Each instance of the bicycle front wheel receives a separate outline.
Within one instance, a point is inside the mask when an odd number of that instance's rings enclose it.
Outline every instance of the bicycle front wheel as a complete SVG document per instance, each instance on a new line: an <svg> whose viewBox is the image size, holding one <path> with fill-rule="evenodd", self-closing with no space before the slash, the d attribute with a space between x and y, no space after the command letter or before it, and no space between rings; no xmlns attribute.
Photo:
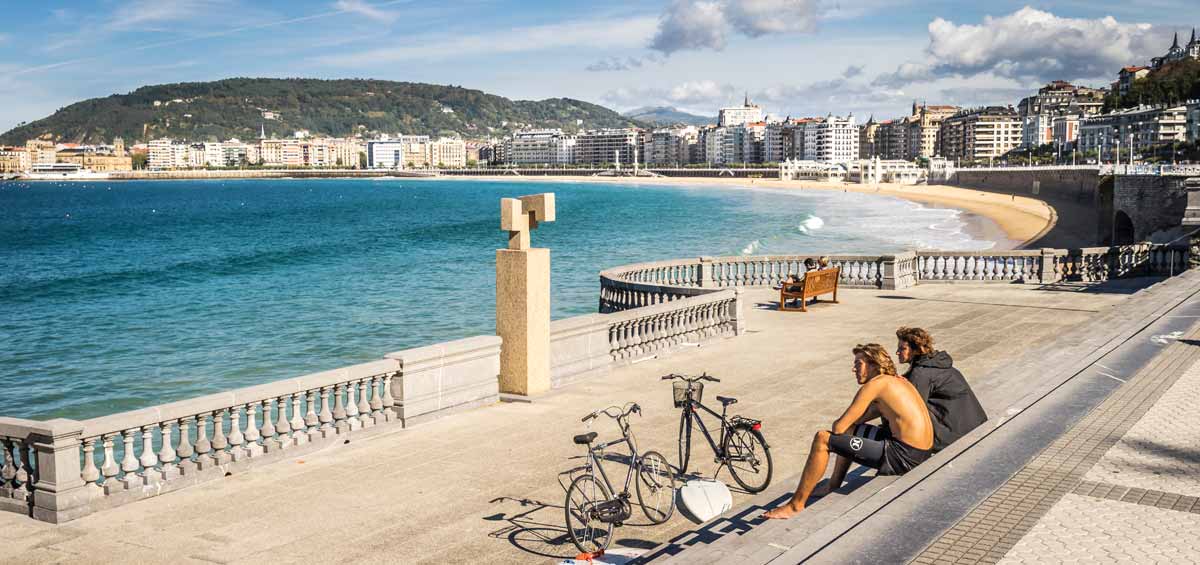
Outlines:
<svg viewBox="0 0 1200 565"><path fill-rule="evenodd" d="M677 486L675 472L665 457L656 451L648 451L642 456L638 466L637 475L636 491L639 503L648 520L654 524L662 524L669 520L673 513L675 496Z"/></svg>
<svg viewBox="0 0 1200 565"><path fill-rule="evenodd" d="M726 437L723 452L732 477L742 488L751 493L759 493L769 485L772 476L773 464L769 449L761 433L749 427L734 427Z"/></svg>
<svg viewBox="0 0 1200 565"><path fill-rule="evenodd" d="M565 504L565 524L572 542L582 553L593 553L604 550L609 544L614 524L600 520L597 506L612 499L609 489L593 475L585 474L576 478L568 488Z"/></svg>
<svg viewBox="0 0 1200 565"><path fill-rule="evenodd" d="M680 476L686 475L690 454L691 435L692 431L690 406L685 406L682 410L679 430L678 445L679 464L678 471Z"/></svg>

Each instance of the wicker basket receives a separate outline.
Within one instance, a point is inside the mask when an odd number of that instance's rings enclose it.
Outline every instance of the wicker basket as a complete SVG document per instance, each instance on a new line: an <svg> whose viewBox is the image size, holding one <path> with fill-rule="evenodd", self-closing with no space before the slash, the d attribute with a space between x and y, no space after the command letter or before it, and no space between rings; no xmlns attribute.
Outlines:
<svg viewBox="0 0 1200 565"><path fill-rule="evenodd" d="M686 405L689 394L695 402L700 403L702 399L702 395L704 386L703 383L691 383L684 381L675 381L673 384L673 399L675 408L681 408Z"/></svg>

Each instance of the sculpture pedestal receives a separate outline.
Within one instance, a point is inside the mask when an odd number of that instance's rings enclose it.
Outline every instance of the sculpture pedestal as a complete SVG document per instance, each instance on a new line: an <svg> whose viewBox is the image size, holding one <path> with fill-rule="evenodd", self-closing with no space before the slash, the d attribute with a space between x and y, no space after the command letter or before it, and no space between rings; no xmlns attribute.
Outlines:
<svg viewBox="0 0 1200 565"><path fill-rule="evenodd" d="M550 389L549 327L550 317L550 250L543 248L526 249L499 249L496 253L496 330L501 339L499 387L502 393L525 395L539 394Z"/></svg>

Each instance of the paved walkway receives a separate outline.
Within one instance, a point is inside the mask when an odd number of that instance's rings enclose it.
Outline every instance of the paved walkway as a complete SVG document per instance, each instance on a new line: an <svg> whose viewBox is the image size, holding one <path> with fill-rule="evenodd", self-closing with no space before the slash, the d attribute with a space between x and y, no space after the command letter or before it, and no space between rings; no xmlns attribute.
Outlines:
<svg viewBox="0 0 1200 565"><path fill-rule="evenodd" d="M0 514L0 561L7 563L158 562L276 563L349 562L384 563L529 563L574 555L562 525L560 473L571 468L579 451L569 437L585 430L578 417L597 407L634 400L645 406L645 416L632 422L641 446L673 455L679 414L670 407L670 388L656 378L668 372L711 372L724 380L705 392L739 397L737 412L762 419L776 464L774 488L786 490L802 464L811 434L837 417L855 389L849 351L854 344L876 340L891 347L897 325L922 325L931 331L981 393L986 408L996 411L1013 395L1036 385L997 371L1018 357L1110 315L1128 301L1135 283L1121 283L1090 291L1066 285L1052 290L1020 285L926 285L903 291L843 291L842 304L817 306L806 313L775 312L770 291L749 292L748 334L613 371L611 376L584 381L542 396L530 404L501 404L460 414L422 426L345 445L101 513L57 527L12 514ZM662 527L629 525L617 531L615 546L642 552L695 527L678 516ZM593 427L605 438L616 433L614 425L601 421ZM692 456L705 474L714 470L700 451ZM735 505L749 502L748 496L735 493Z"/></svg>

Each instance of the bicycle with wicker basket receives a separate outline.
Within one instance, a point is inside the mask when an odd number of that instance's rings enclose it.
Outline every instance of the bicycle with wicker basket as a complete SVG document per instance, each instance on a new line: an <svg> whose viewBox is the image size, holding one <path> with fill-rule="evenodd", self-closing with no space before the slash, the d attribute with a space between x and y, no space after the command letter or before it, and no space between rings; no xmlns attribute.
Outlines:
<svg viewBox="0 0 1200 565"><path fill-rule="evenodd" d="M679 475L686 474L690 456L693 426L699 429L714 453L718 474L722 467L727 467L737 484L750 493L760 492L768 487L772 476L773 464L768 445L761 431L761 421L735 415L727 418L728 407L738 402L736 398L718 396L714 397L722 404L721 414L702 404L704 382L721 382L705 373L699 376L690 377L676 374L664 375L661 380L671 380L674 406L681 409L679 433ZM701 410L720 420L720 436L715 439L701 417Z"/></svg>

